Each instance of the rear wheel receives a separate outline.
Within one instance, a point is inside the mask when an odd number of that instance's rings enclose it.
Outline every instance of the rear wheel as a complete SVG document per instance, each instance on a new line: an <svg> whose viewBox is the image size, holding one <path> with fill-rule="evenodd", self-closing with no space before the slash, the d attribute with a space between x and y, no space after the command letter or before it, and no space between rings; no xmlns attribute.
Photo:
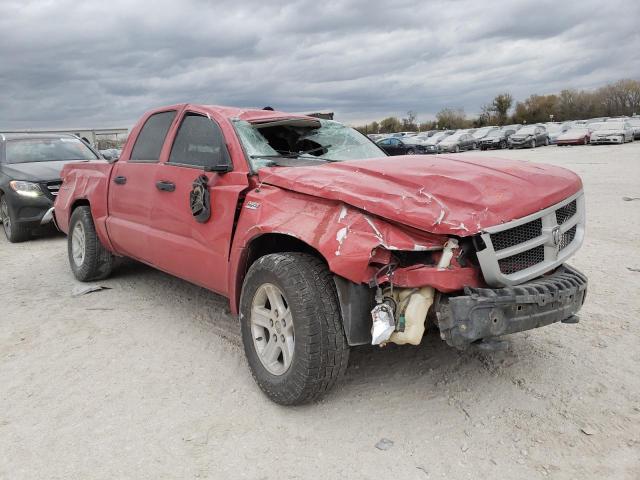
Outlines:
<svg viewBox="0 0 640 480"><path fill-rule="evenodd" d="M346 369L349 353L349 349L344 333L336 291L332 276L322 261L310 255L301 253L280 253L262 256L250 268L244 281L240 303L242 339L246 356L254 379L265 394L274 402L284 405L301 404L315 400L331 389Z"/></svg>
<svg viewBox="0 0 640 480"><path fill-rule="evenodd" d="M7 202L6 198L4 195L0 197L0 217L5 235L8 241L12 243L17 243L25 241L30 237L31 230L16 222Z"/></svg>
<svg viewBox="0 0 640 480"><path fill-rule="evenodd" d="M68 255L71 269L78 280L83 281L101 280L109 276L113 270L114 256L102 244L96 232L89 206L80 206L74 210L69 223L68 246Z"/></svg>

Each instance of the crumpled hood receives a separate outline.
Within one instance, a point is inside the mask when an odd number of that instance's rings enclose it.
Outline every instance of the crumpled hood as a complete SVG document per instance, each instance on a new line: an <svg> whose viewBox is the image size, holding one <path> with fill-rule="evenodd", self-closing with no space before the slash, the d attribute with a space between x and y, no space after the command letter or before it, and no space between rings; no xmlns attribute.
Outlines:
<svg viewBox="0 0 640 480"><path fill-rule="evenodd" d="M343 202L385 219L432 233L465 236L475 234L488 227L528 215L554 204L580 190L582 186L580 178L571 171L556 166L484 157L474 159L471 155L427 157L411 155L331 163L315 166L262 168L259 172L259 179L263 183L309 195Z"/></svg>
<svg viewBox="0 0 640 480"><path fill-rule="evenodd" d="M1 168L4 173L13 179L37 182L40 181L46 181L59 180L61 171L65 164L79 161L63 161L41 162L31 162L8 164L3 164Z"/></svg>

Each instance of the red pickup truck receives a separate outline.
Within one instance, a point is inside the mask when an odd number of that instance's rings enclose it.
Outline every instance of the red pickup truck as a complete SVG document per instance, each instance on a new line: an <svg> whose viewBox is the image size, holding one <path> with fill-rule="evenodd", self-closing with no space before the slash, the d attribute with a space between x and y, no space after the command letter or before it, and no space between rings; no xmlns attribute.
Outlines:
<svg viewBox="0 0 640 480"><path fill-rule="evenodd" d="M498 348L500 336L558 322L575 323L586 294L587 278L564 263L580 247L584 236L585 210L581 180L574 173L554 166L460 155L389 157L359 132L334 121L273 111L183 104L164 107L147 113L134 128L117 162L97 161L67 165L62 172L63 183L55 203L55 217L60 229L67 233L70 268L80 281L103 279L111 273L115 257L130 257L229 298L231 311L239 316L244 347L254 379L269 397L280 404L295 404L313 400L331 388L346 368L350 346L368 344L419 344L426 329L438 329L442 339L455 348Z"/></svg>

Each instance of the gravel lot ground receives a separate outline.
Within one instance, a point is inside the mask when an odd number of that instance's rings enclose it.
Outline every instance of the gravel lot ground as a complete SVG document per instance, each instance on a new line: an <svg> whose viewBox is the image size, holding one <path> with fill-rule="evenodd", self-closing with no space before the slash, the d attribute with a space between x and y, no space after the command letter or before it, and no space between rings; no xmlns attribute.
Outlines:
<svg viewBox="0 0 640 480"><path fill-rule="evenodd" d="M319 403L297 408L282 408L266 400L252 380L241 349L237 323L229 314L225 299L134 262L123 265L112 278L101 283L111 289L72 298L76 283L67 264L66 237L52 235L14 246L0 238L0 479L282 478L373 478L640 479L640 201L624 201L623 197L640 197L640 142L622 146L546 147L533 150L465 153L461 155L499 156L566 166L583 176L587 196L588 222L587 241L572 263L587 274L591 282L580 325L556 325L511 336L509 350L498 353L458 352L448 347L431 331L419 347L358 348L353 351L345 379L336 390ZM375 447L383 437L394 442L386 451Z"/></svg>

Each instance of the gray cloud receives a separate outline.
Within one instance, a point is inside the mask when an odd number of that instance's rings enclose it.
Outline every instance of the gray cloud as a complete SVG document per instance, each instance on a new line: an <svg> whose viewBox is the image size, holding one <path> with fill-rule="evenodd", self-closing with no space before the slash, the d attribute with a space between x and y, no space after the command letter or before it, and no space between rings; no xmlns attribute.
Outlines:
<svg viewBox="0 0 640 480"><path fill-rule="evenodd" d="M306 0L266 2L260 0L230 1L182 0L132 3L126 0L4 1L0 24L0 81L1 91L0 128L104 126L128 126L146 110L164 104L184 102L255 106L272 105L282 110L299 111L330 108L345 122L369 121L390 114L402 115L409 109L417 111L420 119L429 119L444 106L461 107L471 114L501 91L509 91L519 100L531 93L551 93L566 87L591 88L622 78L640 78L640 2L611 0L607 2L587 0L562 2L541 0L489 1L323 1Z"/></svg>

